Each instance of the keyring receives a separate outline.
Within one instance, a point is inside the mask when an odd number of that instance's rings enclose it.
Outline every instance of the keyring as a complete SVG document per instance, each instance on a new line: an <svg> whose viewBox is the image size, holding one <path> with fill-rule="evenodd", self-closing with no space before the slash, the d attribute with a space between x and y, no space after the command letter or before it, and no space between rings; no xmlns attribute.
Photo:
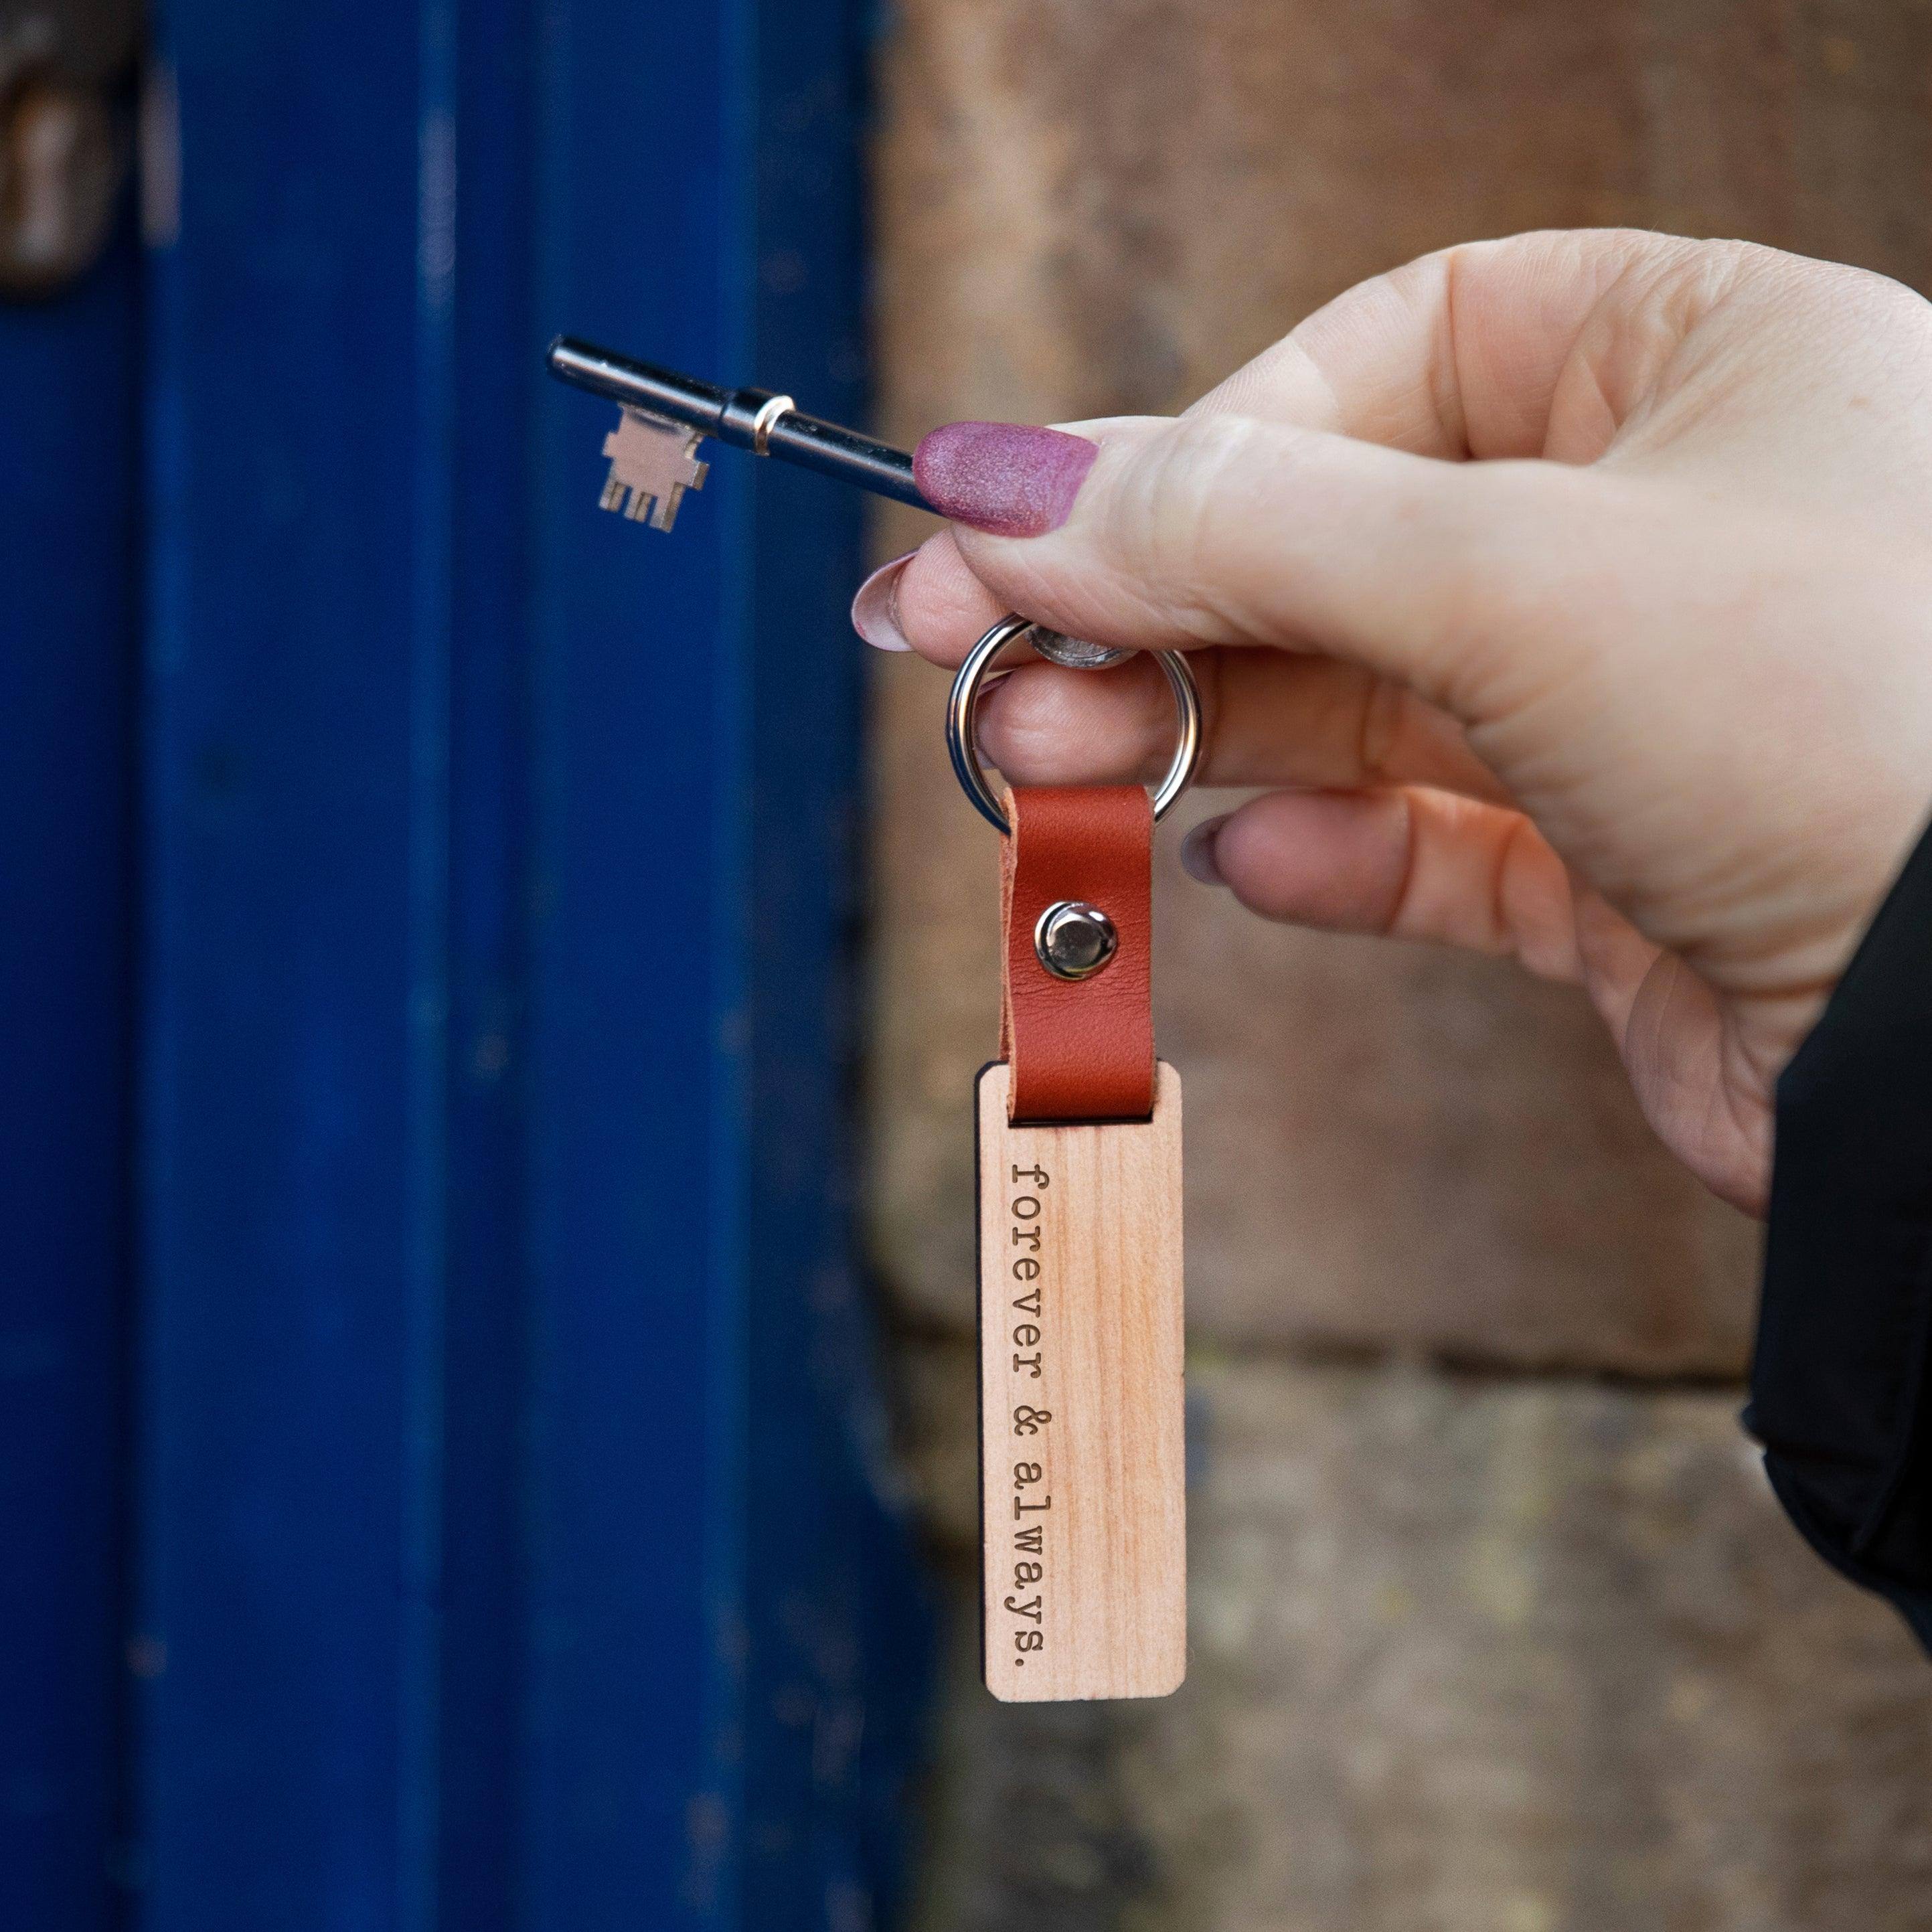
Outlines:
<svg viewBox="0 0 1932 1932"><path fill-rule="evenodd" d="M946 719L948 746L956 775L974 808L1004 836L1010 826L986 778L976 748L974 716L986 674L1002 649L1032 627L1030 620L1011 614L998 622L982 638L960 668L952 688ZM1154 793L1153 816L1157 824L1184 792L1194 776L1202 749L1202 717L1198 686L1184 652L1165 650L1151 653L1166 678L1174 700L1179 725L1179 739L1171 765Z"/></svg>

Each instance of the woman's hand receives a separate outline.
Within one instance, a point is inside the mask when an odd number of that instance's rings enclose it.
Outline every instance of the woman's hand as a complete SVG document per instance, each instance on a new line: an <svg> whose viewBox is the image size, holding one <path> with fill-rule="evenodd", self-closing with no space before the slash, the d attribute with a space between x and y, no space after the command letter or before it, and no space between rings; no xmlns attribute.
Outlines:
<svg viewBox="0 0 1932 1932"><path fill-rule="evenodd" d="M1436 254L1351 290L1178 418L1082 424L1081 439L1004 425L952 424L920 446L926 494L959 522L866 586L854 614L867 635L952 664L995 618L1016 610L1083 638L1194 652L1208 718L1207 782L1275 788L1193 835L1188 866L1270 918L1506 952L1544 976L1581 982L1612 1030L1646 1114L1667 1144L1720 1194L1761 1209L1768 1182L1773 1082L1810 1028L1932 805L1932 305L1880 277L1751 247L1609 231L1534 235ZM1029 665L991 695L982 711L986 749L1016 782L1096 782L1164 763L1172 723L1162 682L1147 664L1105 676Z"/></svg>

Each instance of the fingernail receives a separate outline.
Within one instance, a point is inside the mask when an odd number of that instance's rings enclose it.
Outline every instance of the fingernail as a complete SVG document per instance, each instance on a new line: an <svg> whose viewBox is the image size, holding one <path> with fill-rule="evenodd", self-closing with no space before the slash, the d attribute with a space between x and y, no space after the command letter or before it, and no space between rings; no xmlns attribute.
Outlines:
<svg viewBox="0 0 1932 1932"><path fill-rule="evenodd" d="M910 646L899 624L896 601L900 573L916 552L908 552L874 571L861 585L851 605L850 622L861 640L880 650L902 652L910 650Z"/></svg>
<svg viewBox="0 0 1932 1932"><path fill-rule="evenodd" d="M1222 814L1204 821L1190 831L1183 842L1179 858L1184 872L1200 884L1211 886L1225 884L1216 862L1215 849L1217 839L1230 814Z"/></svg>
<svg viewBox="0 0 1932 1932"><path fill-rule="evenodd" d="M1012 537L1035 536L1059 528L1067 520L1083 481L1098 454L1098 446L1084 438L1045 428L982 422L961 422L944 425L924 436L914 453L914 476L921 490L940 514L989 533Z"/></svg>

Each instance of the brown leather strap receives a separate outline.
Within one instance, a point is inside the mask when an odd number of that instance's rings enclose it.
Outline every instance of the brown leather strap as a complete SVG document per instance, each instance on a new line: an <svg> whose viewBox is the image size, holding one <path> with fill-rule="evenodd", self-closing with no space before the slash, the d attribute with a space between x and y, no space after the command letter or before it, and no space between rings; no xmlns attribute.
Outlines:
<svg viewBox="0 0 1932 1932"><path fill-rule="evenodd" d="M1002 1055L1011 1065L1011 1118L1030 1122L1148 1118L1154 1107L1155 1069L1150 998L1152 809L1142 787L1018 788L1008 795L1010 832L1003 842L1004 944ZM1048 972L1035 953L1034 928L1042 912L1060 901L1087 902L1106 913L1118 934L1118 952L1104 970L1082 981L1064 981Z"/></svg>

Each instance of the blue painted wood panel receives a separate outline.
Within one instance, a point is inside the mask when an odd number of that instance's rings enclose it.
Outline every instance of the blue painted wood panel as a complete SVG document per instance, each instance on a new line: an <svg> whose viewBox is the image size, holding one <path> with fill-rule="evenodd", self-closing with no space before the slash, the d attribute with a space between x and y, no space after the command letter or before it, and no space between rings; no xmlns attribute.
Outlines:
<svg viewBox="0 0 1932 1932"><path fill-rule="evenodd" d="M111 1922L118 1779L121 1553L133 860L133 700L136 658L136 272L133 236L124 233L106 262L57 302L0 310L0 1924L86 1932Z"/></svg>
<svg viewBox="0 0 1932 1932"><path fill-rule="evenodd" d="M437 1191L446 968L440 843L448 675L423 584L436 462L420 423L418 21L414 10L345 0L270 10L210 2L173 9L162 34L180 104L179 238L153 262L149 344L149 592L146 752L136 1622L150 1670L138 1706L140 1924L174 1932L425 1925L433 1866L421 1806L433 1796L436 1477L443 1273Z"/></svg>
<svg viewBox="0 0 1932 1932"><path fill-rule="evenodd" d="M916 1725L922 1621L904 1536L878 1498L873 1366L850 1252L849 951L858 692L842 606L857 570L859 507L830 485L722 461L668 540L596 511L604 410L545 385L539 351L559 327L859 408L858 46L847 0L669 10L600 0L320 0L296 11L175 0L158 32L180 110L179 232L148 266L146 652L133 1574L134 1923L160 1932L352 1928L839 1927L886 1922Z"/></svg>

